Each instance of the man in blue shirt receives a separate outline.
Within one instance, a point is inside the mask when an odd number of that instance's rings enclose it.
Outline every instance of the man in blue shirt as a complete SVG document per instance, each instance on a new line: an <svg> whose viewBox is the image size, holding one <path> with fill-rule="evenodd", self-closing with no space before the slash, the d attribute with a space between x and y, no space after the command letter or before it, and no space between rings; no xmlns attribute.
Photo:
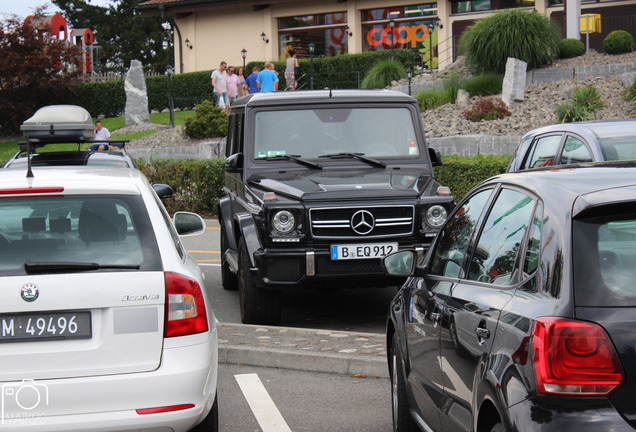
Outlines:
<svg viewBox="0 0 636 432"><path fill-rule="evenodd" d="M250 94L251 93L258 93L257 78L259 74L260 69L258 67L254 67L253 69L253 73L249 75L246 79L246 84L248 85Z"/></svg>
<svg viewBox="0 0 636 432"><path fill-rule="evenodd" d="M274 70L274 65L269 62L265 62L265 69L258 74L257 83L258 88L260 92L272 92L278 90L278 83L279 79Z"/></svg>

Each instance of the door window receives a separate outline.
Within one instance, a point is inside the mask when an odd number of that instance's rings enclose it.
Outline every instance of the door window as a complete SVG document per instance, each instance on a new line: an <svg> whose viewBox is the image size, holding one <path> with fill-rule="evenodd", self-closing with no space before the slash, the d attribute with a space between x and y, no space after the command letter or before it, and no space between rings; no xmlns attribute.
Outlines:
<svg viewBox="0 0 636 432"><path fill-rule="evenodd" d="M573 136L568 136L565 143L561 158L560 164L569 164L585 162L592 162L592 157L590 152L585 143L581 140Z"/></svg>
<svg viewBox="0 0 636 432"><path fill-rule="evenodd" d="M470 263L469 279L499 285L509 285L516 282L516 272L520 247L530 224L534 209L534 199L518 191L507 189L502 189L493 206L484 225Z"/></svg>
<svg viewBox="0 0 636 432"><path fill-rule="evenodd" d="M530 151L530 155L522 167L524 169L535 168L539 167L552 166L554 165L557 152L562 138L561 134L556 135L552 135L539 138L532 144Z"/></svg>
<svg viewBox="0 0 636 432"><path fill-rule="evenodd" d="M440 234L432 264L430 274L455 278L463 276L462 269L463 261L467 251L469 242L474 232L481 214L493 189L488 189L479 192L463 203L455 212Z"/></svg>

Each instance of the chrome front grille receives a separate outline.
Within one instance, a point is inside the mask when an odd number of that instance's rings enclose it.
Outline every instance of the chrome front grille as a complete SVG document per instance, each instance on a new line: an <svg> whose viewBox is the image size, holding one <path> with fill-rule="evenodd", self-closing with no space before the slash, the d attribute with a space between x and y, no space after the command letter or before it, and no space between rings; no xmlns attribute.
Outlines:
<svg viewBox="0 0 636 432"><path fill-rule="evenodd" d="M356 238L360 239L367 238L393 237L397 235L408 235L413 232L415 209L411 204L403 206L342 207L320 208L310 209L309 214L312 238L334 238L349 239Z"/></svg>

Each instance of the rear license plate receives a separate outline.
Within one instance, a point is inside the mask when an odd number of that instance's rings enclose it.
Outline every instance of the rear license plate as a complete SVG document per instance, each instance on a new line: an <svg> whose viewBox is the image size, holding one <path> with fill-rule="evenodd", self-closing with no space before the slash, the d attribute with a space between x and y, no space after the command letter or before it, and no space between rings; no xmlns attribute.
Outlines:
<svg viewBox="0 0 636 432"><path fill-rule="evenodd" d="M0 315L0 343L9 342L52 340L83 339L89 339L92 337L91 322L91 315L89 311L83 312L66 312L23 314Z"/></svg>
<svg viewBox="0 0 636 432"><path fill-rule="evenodd" d="M381 258L385 256L398 251L398 243L368 243L364 244L333 245L331 245L331 259L334 260L359 259L366 259Z"/></svg>

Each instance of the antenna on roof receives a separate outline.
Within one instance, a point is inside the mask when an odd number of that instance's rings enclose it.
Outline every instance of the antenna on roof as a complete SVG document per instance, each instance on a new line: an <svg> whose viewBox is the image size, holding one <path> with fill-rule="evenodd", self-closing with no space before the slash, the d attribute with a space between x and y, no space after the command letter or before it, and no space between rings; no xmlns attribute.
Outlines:
<svg viewBox="0 0 636 432"><path fill-rule="evenodd" d="M32 146L31 145L32 140L28 139L27 140L26 144L27 146L27 172L26 177L28 178L32 178L34 177L33 173L31 169L31 159L30 154L31 156L31 150Z"/></svg>

